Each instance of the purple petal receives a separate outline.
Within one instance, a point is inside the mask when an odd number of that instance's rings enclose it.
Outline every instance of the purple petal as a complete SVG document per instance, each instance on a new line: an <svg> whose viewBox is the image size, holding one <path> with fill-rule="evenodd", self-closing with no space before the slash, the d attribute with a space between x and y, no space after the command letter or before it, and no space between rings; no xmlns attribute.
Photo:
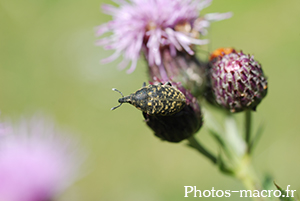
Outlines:
<svg viewBox="0 0 300 201"><path fill-rule="evenodd" d="M129 67L129 71L128 69L127 72L128 74L132 73L135 69L137 64L137 60L132 60L132 63L130 69Z"/></svg>
<svg viewBox="0 0 300 201"><path fill-rule="evenodd" d="M120 51L115 51L112 55L105 59L101 60L102 63L108 63L114 60L120 56Z"/></svg>

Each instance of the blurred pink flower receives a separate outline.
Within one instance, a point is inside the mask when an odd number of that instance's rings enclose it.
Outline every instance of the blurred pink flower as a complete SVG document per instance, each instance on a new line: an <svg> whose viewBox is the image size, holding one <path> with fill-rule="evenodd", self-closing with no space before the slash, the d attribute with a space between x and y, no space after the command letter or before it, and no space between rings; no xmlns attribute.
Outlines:
<svg viewBox="0 0 300 201"><path fill-rule="evenodd" d="M217 13L207 14L200 18L199 13L202 9L210 5L212 0L132 0L128 1L124 0L115 0L121 7L115 7L111 5L105 5L102 7L105 13L113 16L113 20L98 27L96 33L98 37L107 32L113 32L111 36L98 40L97 45L105 46L105 49L114 49L115 53L109 57L103 60L103 62L111 62L123 54L123 60L119 65L120 68L125 68L131 60L131 68L126 72L130 73L134 71L141 52L143 52L150 66L155 65L159 66L162 60L161 49L166 48L170 49L172 56L176 56L176 51L185 51L192 56L194 52L190 46L193 45L202 45L208 43L208 40L203 40L199 39L199 34L205 35L211 22L226 19L231 17L231 13L225 13L221 14Z"/></svg>
<svg viewBox="0 0 300 201"><path fill-rule="evenodd" d="M78 148L73 140L64 135L54 127L53 123L49 122L40 116L36 116L28 120L27 118L14 125L10 123L4 123L5 128L0 136L0 201L47 201L52 200L55 196L63 191L76 178L76 174L83 158L78 153Z"/></svg>

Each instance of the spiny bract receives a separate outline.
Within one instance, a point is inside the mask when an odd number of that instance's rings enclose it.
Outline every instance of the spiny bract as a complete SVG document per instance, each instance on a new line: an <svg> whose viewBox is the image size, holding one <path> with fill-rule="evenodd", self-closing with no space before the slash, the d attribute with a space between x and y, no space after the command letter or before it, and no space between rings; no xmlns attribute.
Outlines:
<svg viewBox="0 0 300 201"><path fill-rule="evenodd" d="M124 103L130 103L138 109L150 115L168 116L177 113L183 109L186 104L186 98L183 93L174 87L169 83L162 85L161 83L157 85L148 85L148 86L144 83L143 87L135 92L129 95L124 97L122 93L116 89L112 90L117 91L123 96L117 101L121 104L112 108L112 110L116 109Z"/></svg>

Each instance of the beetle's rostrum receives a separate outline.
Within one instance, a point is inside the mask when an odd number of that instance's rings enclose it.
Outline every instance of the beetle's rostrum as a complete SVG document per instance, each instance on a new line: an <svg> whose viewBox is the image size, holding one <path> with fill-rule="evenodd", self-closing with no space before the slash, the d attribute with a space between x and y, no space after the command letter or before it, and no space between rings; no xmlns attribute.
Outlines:
<svg viewBox="0 0 300 201"><path fill-rule="evenodd" d="M166 84L150 85L146 86L145 82L143 87L135 92L125 97L121 92L114 88L112 90L119 92L122 96L118 101L121 104L111 109L113 110L119 107L124 103L129 103L134 106L138 109L150 115L154 115L165 116L171 115L177 113L183 109L186 104L186 98L183 93L171 85L168 81Z"/></svg>

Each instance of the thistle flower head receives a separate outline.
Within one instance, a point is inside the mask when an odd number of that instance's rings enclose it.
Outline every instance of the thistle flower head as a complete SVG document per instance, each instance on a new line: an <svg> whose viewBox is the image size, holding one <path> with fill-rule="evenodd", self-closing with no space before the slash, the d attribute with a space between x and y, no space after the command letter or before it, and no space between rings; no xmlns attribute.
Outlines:
<svg viewBox="0 0 300 201"><path fill-rule="evenodd" d="M237 112L242 111L246 109L250 109L255 110L257 106L266 95L267 93L267 81L260 64L253 58L255 57L243 53L242 51L238 52L234 49L230 48L220 48L213 53L211 57L211 70L209 75L211 82L211 87L215 102L225 108L233 112Z"/></svg>
<svg viewBox="0 0 300 201"><path fill-rule="evenodd" d="M186 99L186 104L184 108L179 112L173 115L169 116L153 116L143 113L144 118L146 123L154 132L156 136L163 140L171 142L179 142L183 140L188 138L197 132L201 127L203 122L202 119L202 115L201 110L196 98L179 83L175 82L171 82L172 86L177 88L179 90L185 95ZM159 82L163 83L161 80L157 79L154 83L150 82L150 84L156 84Z"/></svg>
<svg viewBox="0 0 300 201"><path fill-rule="evenodd" d="M75 173L78 169L80 162L80 157L76 156L75 144L69 139L62 136L60 131L57 131L52 124L39 117L35 117L29 120L23 120L17 126L9 123L5 124L6 129L4 134L0 136L0 200L11 201L47 201L51 200L71 183L75 177Z"/></svg>
<svg viewBox="0 0 300 201"><path fill-rule="evenodd" d="M102 39L97 42L98 45L102 45L107 49L112 49L116 52L103 62L109 62L117 58L122 54L124 59L119 65L120 68L125 68L131 60L132 63L130 69L126 72L130 73L134 71L136 64L141 52L144 54L150 66L154 64L158 66L162 64L162 59L161 50L167 48L174 57L177 51L184 51L193 56L194 52L191 48L191 45L203 45L209 41L199 39L199 34L206 35L206 28L210 26L210 22L225 19L230 17L231 13L218 14L218 13L209 14L199 17L199 12L210 4L212 0L132 0L128 1L124 0L114 0L121 5L118 8L111 5L103 5L104 12L113 16L113 20L98 27L96 32L99 37L106 32L112 32L111 36Z"/></svg>

